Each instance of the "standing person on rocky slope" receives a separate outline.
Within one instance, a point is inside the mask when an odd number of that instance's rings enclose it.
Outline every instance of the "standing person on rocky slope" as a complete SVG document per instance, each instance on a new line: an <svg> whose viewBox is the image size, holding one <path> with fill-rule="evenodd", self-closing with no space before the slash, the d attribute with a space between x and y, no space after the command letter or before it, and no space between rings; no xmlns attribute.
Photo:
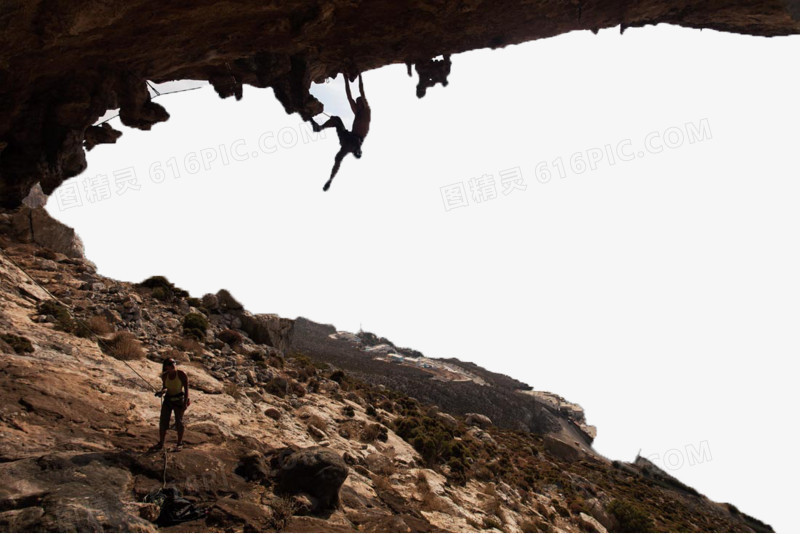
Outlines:
<svg viewBox="0 0 800 534"><path fill-rule="evenodd" d="M346 129L340 117L334 116L320 126L312 118L311 122L312 128L315 132L332 127L336 129L341 148L335 157L335 162L329 179L325 184L322 190L327 191L339 169L341 163L346 153L352 153L357 158L361 158L361 146L369 130L371 118L371 110L365 96L362 75L358 75L360 96L354 101L351 92L349 78L345 75L346 94L351 108L355 116L350 132Z"/></svg>
<svg viewBox="0 0 800 534"><path fill-rule="evenodd" d="M185 372L176 370L176 361L170 358L163 362L161 378L163 387L155 396L163 397L160 415L159 430L160 441L153 446L153 450L159 450L163 448L172 413L174 410L177 435L176 449L180 449L183 444L184 427L183 416L186 409L190 404L188 378Z"/></svg>

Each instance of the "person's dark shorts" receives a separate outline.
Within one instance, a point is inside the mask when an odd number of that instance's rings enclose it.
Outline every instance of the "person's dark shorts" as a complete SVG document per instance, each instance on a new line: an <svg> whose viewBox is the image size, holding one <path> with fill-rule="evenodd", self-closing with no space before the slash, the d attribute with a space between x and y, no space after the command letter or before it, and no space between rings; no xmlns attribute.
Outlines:
<svg viewBox="0 0 800 534"><path fill-rule="evenodd" d="M169 398L165 399L161 407L160 420L160 430L164 431L168 429L172 412L174 412L176 428L179 432L183 430L183 417L185 410L184 401L184 397L180 396L170 400Z"/></svg>
<svg viewBox="0 0 800 534"><path fill-rule="evenodd" d="M363 138L343 128L341 130L337 129L337 131L341 147L346 149L349 152L353 152L358 149L360 149L363 142Z"/></svg>

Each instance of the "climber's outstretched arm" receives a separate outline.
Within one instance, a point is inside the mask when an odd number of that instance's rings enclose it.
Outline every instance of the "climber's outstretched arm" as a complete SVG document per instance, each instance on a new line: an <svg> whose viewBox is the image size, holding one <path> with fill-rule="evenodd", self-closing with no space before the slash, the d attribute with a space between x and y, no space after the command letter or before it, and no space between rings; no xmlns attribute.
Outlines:
<svg viewBox="0 0 800 534"><path fill-rule="evenodd" d="M366 97L364 92L363 79L361 74L360 73L358 77L359 83L359 89L361 97L363 97L366 101Z"/></svg>
<svg viewBox="0 0 800 534"><path fill-rule="evenodd" d="M350 87L350 83L346 74L345 73L344 78L346 89L346 94L352 111L355 113L357 108L352 96Z"/></svg>

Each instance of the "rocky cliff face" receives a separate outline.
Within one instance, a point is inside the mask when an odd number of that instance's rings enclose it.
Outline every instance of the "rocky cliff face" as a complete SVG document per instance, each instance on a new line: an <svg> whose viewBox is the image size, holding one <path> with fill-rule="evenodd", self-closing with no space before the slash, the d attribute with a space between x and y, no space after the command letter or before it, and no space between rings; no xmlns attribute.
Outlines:
<svg viewBox="0 0 800 534"><path fill-rule="evenodd" d="M395 346L391 341L368 332L349 333L339 332L331 325L322 325L304 318L298 318L293 325L290 349L343 369L362 380L373 385L395 389L426 403L437 406L447 412L465 417L478 412L499 427L554 436L574 444L591 453L591 446L597 431L587 423L582 408L553 394L531 390L531 386L507 376L491 372L479 366L453 358L447 359L428 358L419 351Z"/></svg>
<svg viewBox="0 0 800 534"><path fill-rule="evenodd" d="M100 277L89 261L18 239L13 227L14 213L0 216L0 481L0 530L7 531L420 531L576 532L581 531L770 531L769 527L730 506L714 503L642 459L632 464L612 462L555 435L540 435L498 427L481 414L450 413L380 384L370 384L334 366L296 352L297 335L292 322L273 315L250 315L226 290L195 299L159 276L137 285ZM148 451L157 438L159 404L153 393L162 359L174 358L189 377L192 403L186 414L186 447L179 451ZM179 490L199 514L189 522L168 526L163 506L148 500L161 486ZM308 323L306 330L336 335L335 329Z"/></svg>
<svg viewBox="0 0 800 534"><path fill-rule="evenodd" d="M798 33L800 15L793 2L729 0L691 1L643 0L500 1L496 0L380 0L367 3L348 0L289 1L266 3L252 0L175 2L147 0L92 2L85 0L8 0L0 10L0 205L15 208L37 181L48 195L65 179L77 175L87 167L84 152L99 143L113 143L121 135L108 125L92 126L106 110L118 108L124 125L146 130L169 117L166 109L150 100L145 80L201 79L210 81L221 97L242 97L243 85L271 88L288 113L298 112L305 120L322 110L322 105L308 93L310 84L342 72L355 73L394 63L413 63L422 79L417 94L424 94L425 85L444 79L449 63L432 61L433 57L487 47L495 48L576 30L664 23L768 36Z"/></svg>

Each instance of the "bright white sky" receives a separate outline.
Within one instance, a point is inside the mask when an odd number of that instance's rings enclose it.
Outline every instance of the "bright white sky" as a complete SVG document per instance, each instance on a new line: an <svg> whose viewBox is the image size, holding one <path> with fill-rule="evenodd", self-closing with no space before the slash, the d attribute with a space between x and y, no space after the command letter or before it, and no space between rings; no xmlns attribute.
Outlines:
<svg viewBox="0 0 800 534"><path fill-rule="evenodd" d="M374 118L361 161L348 156L329 193L321 192L339 146L332 130L316 141L296 116L286 116L270 91L246 87L244 101L220 100L210 88L159 98L172 117L149 132L126 131L116 146L100 146L89 154L89 169L57 192L47 209L78 231L102 274L133 282L160 273L197 296L226 287L252 311L306 317L354 332L362 327L435 357L454 356L512 376L581 404L599 431L595 448L612 459L632 460L639 450L714 500L730 502L781 530L793 524L789 484L798 477L796 372L800 291L798 141L800 79L796 75L798 37L765 39L662 26L625 31L580 32L518 46L455 56L449 87L433 87L422 101L415 97L415 84L401 64L364 74ZM341 78L313 89L329 110L351 124ZM505 194L501 174L519 167L526 187ZM481 203L472 198L471 178L493 175L496 198L489 179ZM115 180L134 169L139 189L118 193ZM457 195L444 200L442 190L456 194L463 183L468 206L456 207ZM107 198L90 202L90 194L103 197L103 174L112 184ZM634 155L633 161L610 160L605 145L613 154ZM584 173L580 164L599 158ZM250 157L235 162L232 151Z"/></svg>

